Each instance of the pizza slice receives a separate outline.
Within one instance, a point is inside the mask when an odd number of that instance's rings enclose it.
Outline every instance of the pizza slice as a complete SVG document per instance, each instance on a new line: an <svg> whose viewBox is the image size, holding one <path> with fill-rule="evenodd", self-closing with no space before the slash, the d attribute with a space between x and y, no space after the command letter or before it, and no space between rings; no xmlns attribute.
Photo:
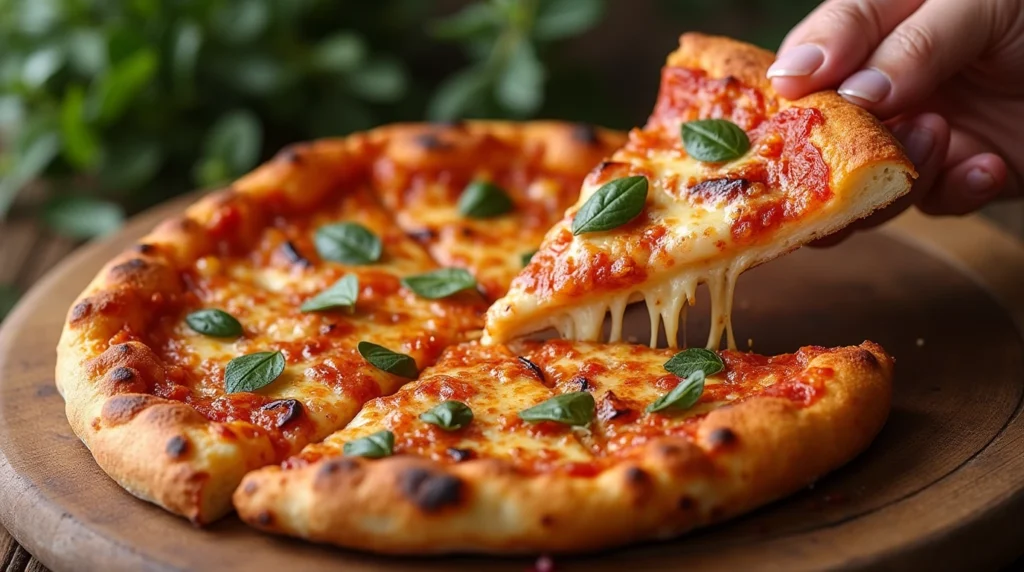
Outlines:
<svg viewBox="0 0 1024 572"><path fill-rule="evenodd" d="M676 345L679 317L693 301L698 283L707 283L713 314L707 347L718 348L724 328L730 348L736 347L730 320L733 290L739 273L837 230L891 202L908 191L916 174L894 138L868 113L832 92L820 92L792 102L776 96L764 74L774 58L770 52L728 39L686 33L663 69L658 100L645 127L631 131L627 144L589 173L578 201L547 234L539 252L511 284L508 294L493 304L487 316L485 341L497 343L551 327L570 339L595 340L600 336L606 314L611 314L610 341L620 339L624 307L631 302L645 300L650 314L651 346L656 343L662 323L669 345Z"/></svg>
<svg viewBox="0 0 1024 572"><path fill-rule="evenodd" d="M422 126L399 126L293 147L226 190L206 197L181 216L168 221L105 267L71 308L58 349L57 385L66 401L69 422L107 474L134 494L199 523L208 523L230 510L230 496L246 471L282 460L345 425L368 399L393 392L436 359L446 346L479 337L486 304L471 273L436 262L422 245L402 231L380 199L374 173L400 171L391 155L397 144L424 131ZM431 128L439 138L464 137L466 146L483 148L492 128L511 138L517 127L498 123L457 128ZM509 235L502 248L517 252L537 245L532 237L521 243ZM447 172L454 178L469 178L453 164Z"/></svg>
<svg viewBox="0 0 1024 572"><path fill-rule="evenodd" d="M412 128L404 126L388 138L388 145L374 169L374 185L385 206L394 214L397 225L426 246L433 257L442 265L467 269L476 276L484 293L492 301L504 295L510 282L538 248L546 232L576 200L585 174L624 142L623 134L581 124L542 122L515 124L496 122L465 122L452 125L419 126Z"/></svg>
<svg viewBox="0 0 1024 572"><path fill-rule="evenodd" d="M522 553L594 551L645 539L661 539L734 516L797 490L844 463L866 447L884 423L890 404L892 361L875 343L832 349L809 347L790 355L765 357L731 351L687 350L681 353L625 344L596 344L560 340L519 343L515 346L466 344L452 348L417 380L391 396L371 400L349 426L283 463L248 474L233 497L241 519L261 529L374 552L414 554L460 552Z"/></svg>

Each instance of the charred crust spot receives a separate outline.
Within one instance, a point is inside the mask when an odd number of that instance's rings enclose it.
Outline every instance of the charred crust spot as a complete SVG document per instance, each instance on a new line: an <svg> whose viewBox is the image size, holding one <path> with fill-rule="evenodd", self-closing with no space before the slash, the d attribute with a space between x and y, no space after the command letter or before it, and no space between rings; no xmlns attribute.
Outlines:
<svg viewBox="0 0 1024 572"><path fill-rule="evenodd" d="M400 474L398 483L401 493L411 502L424 512L435 512L447 506L457 504L461 499L464 487L462 482L459 478L443 473L436 473L420 468L408 468Z"/></svg>
<svg viewBox="0 0 1024 572"><path fill-rule="evenodd" d="M260 408L264 411L284 410L284 414L277 419L276 426L281 428L301 415L303 408L301 403L294 399L286 399L271 402L265 405Z"/></svg>
<svg viewBox="0 0 1024 572"><path fill-rule="evenodd" d="M174 436L166 443L165 452L173 459L179 459L185 455L188 449L189 443L185 437L181 436Z"/></svg>
<svg viewBox="0 0 1024 572"><path fill-rule="evenodd" d="M472 237L476 234L473 229L467 226L464 226L459 229L460 233L463 237L468 238Z"/></svg>
<svg viewBox="0 0 1024 572"><path fill-rule="evenodd" d="M555 518L551 515L545 514L540 517L540 524L544 527L548 528L552 527L555 523Z"/></svg>
<svg viewBox="0 0 1024 572"><path fill-rule="evenodd" d="M72 322L77 322L86 318L92 312L92 306L90 302L86 301L83 301L73 306L70 317Z"/></svg>
<svg viewBox="0 0 1024 572"><path fill-rule="evenodd" d="M155 247L152 245L144 243L139 243L134 246L134 251L143 254L149 254L155 251Z"/></svg>
<svg viewBox="0 0 1024 572"><path fill-rule="evenodd" d="M696 506L696 501L692 497L688 496L682 496L678 501L677 505L680 510L687 511L693 510Z"/></svg>
<svg viewBox="0 0 1024 572"><path fill-rule="evenodd" d="M111 397L104 403L101 411L101 415L104 421L112 425L118 425L126 423L130 421L141 412L160 399L149 395L137 394L124 394Z"/></svg>
<svg viewBox="0 0 1024 572"><path fill-rule="evenodd" d="M682 454L682 449L677 445L666 443L661 443L656 446L656 453L663 457L669 458L678 456Z"/></svg>
<svg viewBox="0 0 1024 572"><path fill-rule="evenodd" d="M865 349L859 349L854 355L854 360L869 369L877 369L880 367L880 363L873 353Z"/></svg>
<svg viewBox="0 0 1024 572"><path fill-rule="evenodd" d="M251 495L255 494L258 489L258 484L254 481L247 481L243 487L243 493L247 495Z"/></svg>
<svg viewBox="0 0 1024 572"><path fill-rule="evenodd" d="M465 461L473 458L474 454L473 450L451 447L446 450L447 455L456 463Z"/></svg>
<svg viewBox="0 0 1024 572"><path fill-rule="evenodd" d="M282 162L294 164L300 163L302 161L303 151L302 147L297 145L291 145L281 150L277 155L276 159Z"/></svg>
<svg viewBox="0 0 1024 572"><path fill-rule="evenodd" d="M262 510L256 515L255 520L255 524L262 527L267 527L274 523L274 517L273 513L267 510Z"/></svg>
<svg viewBox="0 0 1024 572"><path fill-rule="evenodd" d="M593 125L586 123L577 123L572 128L572 138L576 141L589 145L593 145L599 143L600 140L596 129Z"/></svg>
<svg viewBox="0 0 1024 572"><path fill-rule="evenodd" d="M443 150L451 149L451 144L441 140L436 133L423 133L415 136L414 140L417 145L428 151Z"/></svg>
<svg viewBox="0 0 1024 572"><path fill-rule="evenodd" d="M310 261L302 255L293 242L289 241L286 241L281 244L280 249L281 251L290 263L299 265L305 267L311 266Z"/></svg>
<svg viewBox="0 0 1024 572"><path fill-rule="evenodd" d="M625 471L626 480L633 486L640 486L648 484L650 481L650 475L640 467L630 466Z"/></svg>
<svg viewBox="0 0 1024 572"><path fill-rule="evenodd" d="M320 475L327 476L340 473L346 473L354 471L359 468L359 462L352 458L346 457L334 459L324 462L319 470Z"/></svg>
<svg viewBox="0 0 1024 572"><path fill-rule="evenodd" d="M738 438L734 431L725 427L721 427L713 430L708 434L707 440L710 446L715 449L727 447L734 445L738 440Z"/></svg>
<svg viewBox="0 0 1024 572"><path fill-rule="evenodd" d="M145 260L138 258L134 258L112 267L109 273L112 278L117 279L129 278L139 273L148 266L147 262Z"/></svg>
<svg viewBox="0 0 1024 572"><path fill-rule="evenodd" d="M437 238L437 233L432 229L423 229L411 231L407 233L407 236L419 242L426 242L434 240Z"/></svg>
<svg viewBox="0 0 1024 572"><path fill-rule="evenodd" d="M569 387L576 391L591 391L592 387L590 380L584 376L580 375L575 375L577 376L572 377L568 382Z"/></svg>
<svg viewBox="0 0 1024 572"><path fill-rule="evenodd" d="M517 358L524 366L528 368L531 372L540 382L545 383L545 376L543 370L536 364L526 357L522 356L517 356Z"/></svg>
<svg viewBox="0 0 1024 572"><path fill-rule="evenodd" d="M608 391L604 395L597 407L596 415L600 421L605 422L609 421L627 414L630 410L621 399L618 398L612 391Z"/></svg>
<svg viewBox="0 0 1024 572"><path fill-rule="evenodd" d="M131 351L131 346L127 343L118 344L113 347L116 352L122 355L128 355Z"/></svg>
<svg viewBox="0 0 1024 572"><path fill-rule="evenodd" d="M128 382L133 380L135 376L135 372L131 368L120 366L113 369L109 374L110 379L116 382Z"/></svg>
<svg viewBox="0 0 1024 572"><path fill-rule="evenodd" d="M722 198L729 200L733 199L744 193L751 185L750 181L744 178L735 179L725 178L706 180L689 187L687 194L707 200L716 200Z"/></svg>

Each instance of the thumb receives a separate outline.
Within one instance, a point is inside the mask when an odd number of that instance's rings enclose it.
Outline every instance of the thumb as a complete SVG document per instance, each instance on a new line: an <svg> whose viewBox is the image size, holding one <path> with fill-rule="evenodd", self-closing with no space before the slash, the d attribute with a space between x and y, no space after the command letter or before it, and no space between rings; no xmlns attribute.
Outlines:
<svg viewBox="0 0 1024 572"><path fill-rule="evenodd" d="M883 40L861 69L845 80L838 89L839 93L851 101L863 106L882 118L888 118L904 112L928 98L938 86L977 58L985 49L994 34L995 19L993 3L989 0L972 1L954 0L929 0L900 24Z"/></svg>

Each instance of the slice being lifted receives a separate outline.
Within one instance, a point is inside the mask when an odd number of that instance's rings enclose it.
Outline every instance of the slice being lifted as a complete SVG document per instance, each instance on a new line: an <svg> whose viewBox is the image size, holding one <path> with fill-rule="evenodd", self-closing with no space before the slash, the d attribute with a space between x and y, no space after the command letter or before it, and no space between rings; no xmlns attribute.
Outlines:
<svg viewBox="0 0 1024 572"><path fill-rule="evenodd" d="M764 75L774 56L770 52L731 40L687 33L664 67L657 104L645 128L631 131L627 144L588 175L578 202L547 234L539 252L513 281L507 295L492 305L487 315L485 342L497 343L551 327L570 339L594 340L599 337L606 313L611 313L611 341L620 339L623 313L628 303L645 299L650 313L652 347L663 323L669 345L676 345L679 318L700 283L708 283L713 312L708 347L717 348L725 329L730 347L735 348L730 319L733 288L740 272L835 231L889 203L909 191L915 172L891 134L866 112L831 92L817 93L792 102L777 97Z"/></svg>
<svg viewBox="0 0 1024 572"><path fill-rule="evenodd" d="M557 340L492 346L465 344L448 349L436 364L393 395L371 400L348 426L282 464L250 473L235 492L234 502L242 519L258 528L354 548L390 553L493 552L497 553L568 552L608 548L640 540L668 537L736 515L795 491L841 465L865 448L884 423L890 404L892 360L874 343L835 349L811 347L773 358L731 351L687 350L681 353L625 344L596 344Z"/></svg>

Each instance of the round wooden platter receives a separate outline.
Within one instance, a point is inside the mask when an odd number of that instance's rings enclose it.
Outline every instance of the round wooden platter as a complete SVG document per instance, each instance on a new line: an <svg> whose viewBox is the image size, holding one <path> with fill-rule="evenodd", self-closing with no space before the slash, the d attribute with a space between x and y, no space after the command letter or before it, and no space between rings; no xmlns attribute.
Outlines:
<svg viewBox="0 0 1024 572"><path fill-rule="evenodd" d="M790 352L802 345L846 345L872 338L897 357L893 412L883 432L863 455L804 491L735 520L679 539L584 556L554 558L558 570L685 569L689 570L887 568L929 565L940 569L997 567L1024 552L1019 523L1024 510L1024 418L1020 415L1024 380L1024 247L977 219L933 220L910 213L883 230L859 235L832 250L805 249L747 273L739 282L734 320L742 349L749 338L758 353ZM53 380L55 348L67 307L104 261L185 203L177 201L139 217L117 236L82 249L41 281L7 320L0 335L0 520L43 563L57 570L170 569L258 570L345 568L351 570L524 570L534 558L440 557L417 559L376 556L257 533L231 517L202 530L128 495L103 474L69 428ZM707 331L707 308L691 309L689 339L702 340Z"/></svg>

